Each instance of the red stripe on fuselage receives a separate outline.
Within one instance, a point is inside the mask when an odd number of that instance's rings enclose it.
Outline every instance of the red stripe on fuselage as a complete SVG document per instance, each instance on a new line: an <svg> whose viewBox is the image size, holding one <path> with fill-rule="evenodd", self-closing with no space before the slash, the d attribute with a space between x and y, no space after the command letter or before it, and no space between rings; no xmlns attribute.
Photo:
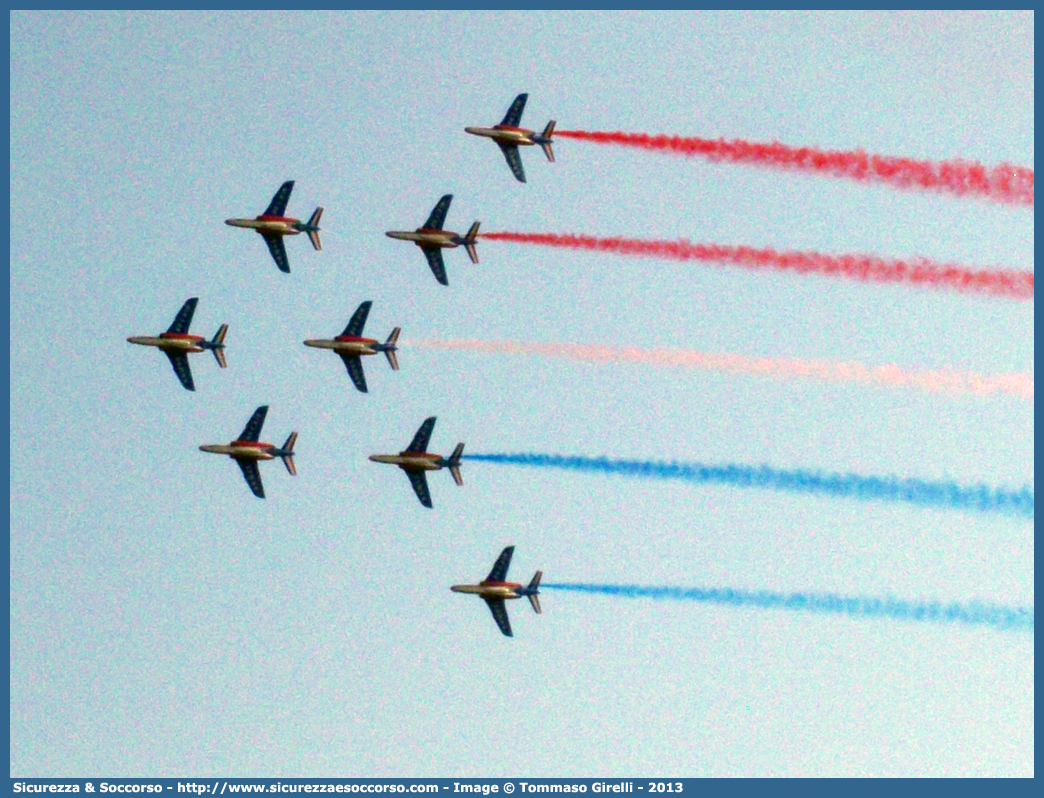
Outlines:
<svg viewBox="0 0 1044 798"><path fill-rule="evenodd" d="M479 584L484 587L497 587L518 588L522 586L520 583L515 583L492 581L483 581Z"/></svg>
<svg viewBox="0 0 1044 798"><path fill-rule="evenodd" d="M337 337L333 340L345 342L356 342L370 344L377 343L377 339L372 339L355 336L344 336L342 335Z"/></svg>
<svg viewBox="0 0 1044 798"><path fill-rule="evenodd" d="M256 217L256 221L264 221L279 222L296 223L300 221L299 219L288 217L262 214Z"/></svg>
<svg viewBox="0 0 1044 798"><path fill-rule="evenodd" d="M516 132L525 134L529 134L534 131L527 129L523 129L519 127L508 126L504 125L495 125L493 129L503 131Z"/></svg>
<svg viewBox="0 0 1044 798"><path fill-rule="evenodd" d="M254 441L250 441L234 440L228 445L232 446L266 448L275 448L273 444L269 443Z"/></svg>
<svg viewBox="0 0 1044 798"><path fill-rule="evenodd" d="M424 452L414 452L407 450L399 452L399 456L414 458L422 458L429 459L433 461L441 459L441 455Z"/></svg>
<svg viewBox="0 0 1044 798"><path fill-rule="evenodd" d="M201 341L205 338L197 335L167 332L162 332L159 337L166 339L175 339L182 340Z"/></svg>

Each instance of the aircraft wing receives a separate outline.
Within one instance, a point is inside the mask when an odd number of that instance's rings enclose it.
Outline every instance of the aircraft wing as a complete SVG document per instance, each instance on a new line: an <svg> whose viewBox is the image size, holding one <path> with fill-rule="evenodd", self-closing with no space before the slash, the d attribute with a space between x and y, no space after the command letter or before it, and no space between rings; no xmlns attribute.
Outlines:
<svg viewBox="0 0 1044 798"><path fill-rule="evenodd" d="M294 186L294 181L290 180L283 183L274 196L264 215L277 216L283 216L287 207L290 196Z"/></svg>
<svg viewBox="0 0 1044 798"><path fill-rule="evenodd" d="M523 166L518 147L512 144L498 143L505 156L510 169L518 181L524 183L526 182Z"/></svg>
<svg viewBox="0 0 1044 798"><path fill-rule="evenodd" d="M523 113L528 96L527 92L517 95L502 121L500 125L512 127L518 127Z"/></svg>
<svg viewBox="0 0 1044 798"><path fill-rule="evenodd" d="M502 551L490 572L485 581L490 582L502 582L506 581L506 577L513 554L514 545L507 547Z"/></svg>
<svg viewBox="0 0 1044 798"><path fill-rule="evenodd" d="M268 406L260 406L255 411L237 440L244 441L258 441L268 410Z"/></svg>
<svg viewBox="0 0 1044 798"><path fill-rule="evenodd" d="M422 453L426 451L428 443L436 421L436 417L429 417L424 421L406 450L408 452Z"/></svg>
<svg viewBox="0 0 1044 798"><path fill-rule="evenodd" d="M283 273L290 273L290 268L284 242L282 236L274 236L262 235L277 266Z"/></svg>
<svg viewBox="0 0 1044 798"><path fill-rule="evenodd" d="M194 384L187 355L184 353L175 353L167 352L167 355L170 360L174 370L181 383L187 390L194 391Z"/></svg>
<svg viewBox="0 0 1044 798"><path fill-rule="evenodd" d="M169 333L187 334L198 302L198 297L187 299L179 311L174 321L168 329Z"/></svg>
<svg viewBox="0 0 1044 798"><path fill-rule="evenodd" d="M359 337L362 333L373 301L364 301L359 306L351 318L348 324L342 333L343 336Z"/></svg>
<svg viewBox="0 0 1044 798"><path fill-rule="evenodd" d="M436 247L432 248L423 248L423 251L430 267L436 279L440 284L448 286L448 281L444 264L441 248Z"/></svg>
<svg viewBox="0 0 1044 798"><path fill-rule="evenodd" d="M440 198L424 225L424 229L435 230L442 230L447 213L451 203L453 195L447 194Z"/></svg>
<svg viewBox="0 0 1044 798"><path fill-rule="evenodd" d="M345 354L340 355L355 386L361 392L367 392L367 387L361 360L360 356L353 356Z"/></svg>
<svg viewBox="0 0 1044 798"><path fill-rule="evenodd" d="M428 508L432 508L432 502L424 471L406 471L415 493L423 506Z"/></svg>
<svg viewBox="0 0 1044 798"><path fill-rule="evenodd" d="M253 459L237 459L236 461L240 467L246 481L254 495L260 498L265 498L265 495L258 465L258 461Z"/></svg>
<svg viewBox="0 0 1044 798"><path fill-rule="evenodd" d="M512 631L504 600L502 599L487 599L485 600L490 609L494 619L501 631L505 636L512 637Z"/></svg>

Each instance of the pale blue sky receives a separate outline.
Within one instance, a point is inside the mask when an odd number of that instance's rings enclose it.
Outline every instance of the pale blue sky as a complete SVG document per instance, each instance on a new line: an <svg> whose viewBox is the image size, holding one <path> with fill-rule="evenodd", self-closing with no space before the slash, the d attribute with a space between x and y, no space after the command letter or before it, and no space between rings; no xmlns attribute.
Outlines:
<svg viewBox="0 0 1044 798"><path fill-rule="evenodd" d="M517 92L530 92L524 125L750 139L923 158L1034 165L1033 14L391 13L11 13L11 774L340 776L1033 774L1033 634L546 592L542 617L512 602L513 640L500 636L481 601L449 592L449 585L483 578L503 545L517 545L511 576L562 581L830 592L1033 606L1033 526L1025 518L467 462L461 489L444 473L430 477L435 509L421 508L403 475L365 456L402 448L425 416L438 415L432 450L511 451L755 464L1020 487L1033 482L1033 405L1006 397L951 397L892 389L403 347L400 372L367 358L368 395L356 393L337 358L300 342L339 334L359 301L374 300L366 332L381 339L398 324L404 336L656 346L994 373L1033 370L1033 302L483 242L475 266L459 250L445 253L450 287L437 286L417 249L382 232L419 226L442 193L456 194L446 227L662 238L951 261L978 267L1033 268L1033 210L559 140L553 165L531 149L523 153L529 183L515 183L494 144L463 134L464 126L496 124ZM198 444L231 440L258 404L271 405L263 438L278 443L298 429L298 477L262 463L267 500L254 499L232 462L198 452ZM259 214L283 179L297 180L288 212L302 218L324 205L324 251L288 239L291 275L278 273L257 235L224 226L224 218ZM125 337L164 331L187 296L200 296L192 331L209 336L226 321L229 369L220 372L208 354L192 358L197 392L182 391L162 354L125 343Z"/></svg>

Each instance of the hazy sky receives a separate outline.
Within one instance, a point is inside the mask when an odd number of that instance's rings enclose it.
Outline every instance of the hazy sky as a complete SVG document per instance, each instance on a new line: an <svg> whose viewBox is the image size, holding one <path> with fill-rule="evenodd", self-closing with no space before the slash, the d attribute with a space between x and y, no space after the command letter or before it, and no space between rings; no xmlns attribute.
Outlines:
<svg viewBox="0 0 1044 798"><path fill-rule="evenodd" d="M1033 606L1033 521L1027 517L738 487L465 461L462 489L444 472L429 476L434 509L420 507L403 474L366 456L403 449L425 416L437 415L433 452L535 453L749 465L1033 489L1033 400L630 363L593 363L541 355L444 350L407 343L429 339L596 344L1003 374L1033 372L1033 301L482 241L476 266L459 250L445 252L450 287L437 285L417 248L382 233L420 226L441 194L455 194L446 228L623 236L938 260L980 268L1033 269L1033 209L559 139L553 165L534 147L522 152L529 183L516 183L494 144L463 133L464 126L497 124L516 94L529 91L523 126L737 138L920 158L1034 166L1033 14L446 13L11 13L11 770L17 776L1033 775L1033 632L544 590L542 616L510 601L514 638L501 637L481 600L449 592L450 584L483 579L503 546L517 545L510 576L524 582L540 567L546 581L762 590ZM262 462L267 500L252 497L235 464L197 449L233 439L259 404L271 405L262 439L278 443L298 429L298 476ZM165 330L186 297L200 297L191 331L208 336L228 322L226 371L206 353L191 357L197 391L183 391L163 354L124 341ZM300 342L338 335L361 300L374 301L365 332L379 338L402 326L401 371L367 357L368 395L355 392L338 357ZM324 250L314 253L303 236L286 240L292 274L277 271L260 237L222 221L259 214L285 179L297 180L288 213L304 219L321 204Z"/></svg>

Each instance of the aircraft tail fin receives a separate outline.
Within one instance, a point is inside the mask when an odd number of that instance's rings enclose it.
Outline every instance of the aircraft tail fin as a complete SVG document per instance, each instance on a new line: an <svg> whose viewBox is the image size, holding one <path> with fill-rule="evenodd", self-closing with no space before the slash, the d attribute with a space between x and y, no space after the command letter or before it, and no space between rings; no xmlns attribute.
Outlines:
<svg viewBox="0 0 1044 798"><path fill-rule="evenodd" d="M384 352L388 360L389 364L393 370L399 370L395 346L401 331L401 327L395 327L389 336L385 344Z"/></svg>
<svg viewBox="0 0 1044 798"><path fill-rule="evenodd" d="M464 239L464 245L473 265L479 263L476 247L478 233L480 222L477 221L473 223Z"/></svg>
<svg viewBox="0 0 1044 798"><path fill-rule="evenodd" d="M314 249L318 251L322 249L321 241L319 235L320 230L318 226L324 209L322 207L318 207L309 219L307 223L308 228L307 232Z"/></svg>
<svg viewBox="0 0 1044 798"><path fill-rule="evenodd" d="M528 586L529 593L527 595L535 613L542 614L538 593L539 585L542 575L542 571L537 570L535 574Z"/></svg>
<svg viewBox="0 0 1044 798"><path fill-rule="evenodd" d="M554 162L555 158L553 153L551 140L556 122L554 120L550 120L541 135L542 140L540 144L549 162Z"/></svg>
<svg viewBox="0 0 1044 798"><path fill-rule="evenodd" d="M464 442L459 442L448 459L447 464L455 482L459 486L463 486L463 481L460 469L460 461L464 446Z"/></svg>
<svg viewBox="0 0 1044 798"><path fill-rule="evenodd" d="M297 475L296 466L293 459L293 448L296 442L298 434L295 430L289 436L282 448L282 452L280 456L288 472L292 475Z"/></svg>
<svg viewBox="0 0 1044 798"><path fill-rule="evenodd" d="M224 351L224 340L228 330L228 324L222 324L210 342L210 347L217 361L220 368L227 368L227 363Z"/></svg>

